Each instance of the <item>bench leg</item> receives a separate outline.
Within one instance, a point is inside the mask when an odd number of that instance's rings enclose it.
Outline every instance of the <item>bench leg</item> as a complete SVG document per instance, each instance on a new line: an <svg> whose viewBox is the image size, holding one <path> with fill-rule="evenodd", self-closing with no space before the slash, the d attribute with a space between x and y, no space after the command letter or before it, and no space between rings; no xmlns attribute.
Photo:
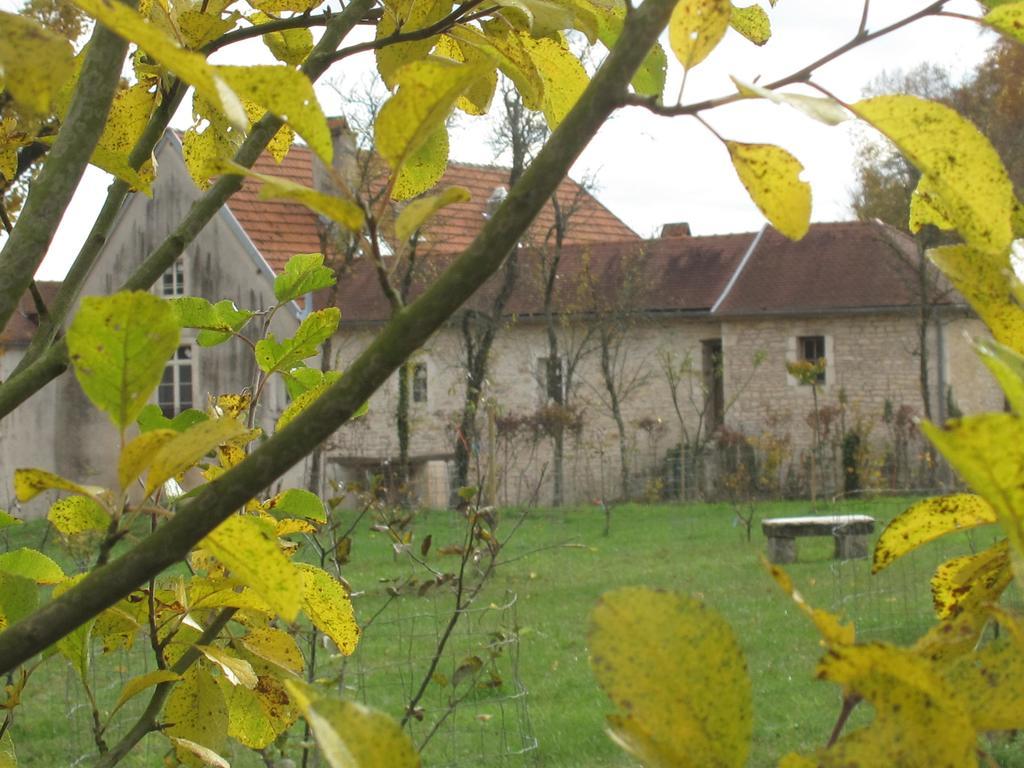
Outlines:
<svg viewBox="0 0 1024 768"><path fill-rule="evenodd" d="M868 534L846 534L838 533L834 535L835 543L835 559L841 560L868 558L870 549L869 538Z"/></svg>
<svg viewBox="0 0 1024 768"><path fill-rule="evenodd" d="M769 536L767 539L767 555L770 562L777 564L791 563L796 561L796 539L789 537Z"/></svg>

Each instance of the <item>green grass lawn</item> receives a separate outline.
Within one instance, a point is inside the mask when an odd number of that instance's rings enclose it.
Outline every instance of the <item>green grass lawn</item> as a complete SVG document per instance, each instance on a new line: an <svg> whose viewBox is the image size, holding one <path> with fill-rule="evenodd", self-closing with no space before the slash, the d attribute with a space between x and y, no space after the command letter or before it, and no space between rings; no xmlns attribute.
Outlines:
<svg viewBox="0 0 1024 768"><path fill-rule="evenodd" d="M423 701L427 716L413 730L420 742L452 694L452 682L463 659L476 655L487 662L477 681L491 680L493 685L455 688L469 694L438 731L424 753L426 765L634 766L603 733L603 721L612 708L589 674L586 639L587 615L602 592L629 584L659 587L695 595L723 614L735 630L747 658L754 691L754 742L751 766L773 765L785 752L823 745L839 712L839 695L833 686L813 680L820 649L814 629L759 565L765 542L756 523L750 543L727 505L624 506L614 509L610 536L603 536L604 518L601 509L533 510L501 554L502 563L474 607L461 621ZM417 596L415 588L389 599L388 588L426 575L421 567L394 553L388 538L360 524L346 575L356 593L356 613L364 624L376 615L355 656L343 663L321 650L320 676L344 686L349 692L398 716L422 677L453 600L446 588ZM906 557L878 576L870 576L868 561L833 561L831 539L801 539L799 561L787 569L809 602L855 621L860 638L909 644L932 623L928 579L936 563L987 546L995 532L949 537ZM61 659L53 659L33 680L37 691L16 721L14 736L24 765L70 765L92 748L78 684ZM437 554L438 548L459 542L462 528L454 512L423 513L415 523L416 545L429 533L434 541L429 563L439 571L454 568L458 559ZM101 703L114 701L125 679L148 669L141 652L97 659L94 669ZM907 506L908 500L884 499L818 507L823 512L873 514L882 526ZM756 518L808 513L807 501L760 505ZM37 545L44 529L35 523L11 534L9 546ZM153 738L128 765L158 765L163 746ZM1001 765L1024 765L1024 752L1012 743L994 751ZM263 765L262 761L238 752L232 766ZM497 532L507 531L518 513L505 511ZM871 713L863 706L851 723L863 722ZM47 552L59 553L51 538ZM518 635L518 647L505 641ZM500 647L493 661L486 653Z"/></svg>

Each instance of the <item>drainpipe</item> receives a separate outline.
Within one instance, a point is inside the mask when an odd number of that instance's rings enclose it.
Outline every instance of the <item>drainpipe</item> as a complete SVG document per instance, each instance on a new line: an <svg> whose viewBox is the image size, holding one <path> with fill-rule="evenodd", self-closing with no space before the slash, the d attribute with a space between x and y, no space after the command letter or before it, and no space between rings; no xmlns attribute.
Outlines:
<svg viewBox="0 0 1024 768"><path fill-rule="evenodd" d="M938 424L944 424L948 417L946 391L946 353L944 333L940 312L936 312L935 318L936 352L937 408Z"/></svg>

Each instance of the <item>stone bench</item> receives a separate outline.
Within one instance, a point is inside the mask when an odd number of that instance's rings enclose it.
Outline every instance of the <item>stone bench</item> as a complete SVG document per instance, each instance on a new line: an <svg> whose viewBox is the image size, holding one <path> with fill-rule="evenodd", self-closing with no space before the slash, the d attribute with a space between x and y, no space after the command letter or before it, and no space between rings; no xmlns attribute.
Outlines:
<svg viewBox="0 0 1024 768"><path fill-rule="evenodd" d="M833 536L835 541L835 558L841 560L867 557L870 549L869 537L874 532L875 518L865 515L835 515L831 516L811 516L763 519L762 530L767 539L767 556L772 563L791 563L797 560L796 538L810 536Z"/></svg>

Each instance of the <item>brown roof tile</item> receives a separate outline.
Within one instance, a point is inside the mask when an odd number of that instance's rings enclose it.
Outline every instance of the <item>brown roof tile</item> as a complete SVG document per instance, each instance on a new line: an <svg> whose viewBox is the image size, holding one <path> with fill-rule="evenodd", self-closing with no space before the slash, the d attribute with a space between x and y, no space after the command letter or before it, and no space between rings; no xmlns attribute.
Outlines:
<svg viewBox="0 0 1024 768"><path fill-rule="evenodd" d="M38 316L35 304L30 293L26 292L20 301L16 310L0 334L0 346L27 346L33 336L38 325ZM45 303L50 304L60 287L60 282L37 281L36 285Z"/></svg>
<svg viewBox="0 0 1024 768"><path fill-rule="evenodd" d="M241 190L230 199L228 206L255 246L275 271L279 271L291 255L322 250L318 216L300 204L279 200L260 200L259 194L260 181L246 178ZM432 254L447 254L460 252L471 242L483 225L487 202L496 187L508 186L508 170L497 167L451 162L438 187L463 186L470 190L471 200L445 207L425 230L424 248ZM567 243L639 240L633 231L573 180L565 179L559 188L558 198L564 210L574 208ZM257 172L282 177L307 186L313 186L313 156L308 148L295 145L279 166L269 155L262 155L253 166ZM554 225L555 217L551 204L547 203L529 230L524 242L542 244Z"/></svg>
<svg viewBox="0 0 1024 768"><path fill-rule="evenodd" d="M916 266L918 257L913 240L905 234L881 224L862 222L814 223L803 240L792 242L769 228L715 313L721 315L791 314L911 307L918 303ZM961 301L933 270L938 287L932 299L939 304Z"/></svg>

